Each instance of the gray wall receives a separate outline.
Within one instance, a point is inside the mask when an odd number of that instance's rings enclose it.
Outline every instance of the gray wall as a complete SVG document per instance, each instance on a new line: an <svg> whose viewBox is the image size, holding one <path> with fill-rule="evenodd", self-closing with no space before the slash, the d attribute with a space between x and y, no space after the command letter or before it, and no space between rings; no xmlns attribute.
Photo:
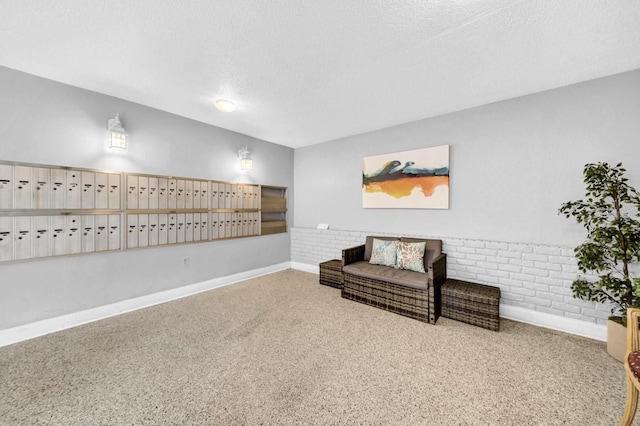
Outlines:
<svg viewBox="0 0 640 426"><path fill-rule="evenodd" d="M625 164L631 184L640 188L640 70L588 82L309 147L295 150L295 226L292 230L292 265L298 269L317 270L318 262L340 257L342 249L362 243L366 235L379 234L436 237L443 239L449 277L498 286L501 290L501 316L604 340L609 306L574 299L570 286L579 274L572 248L584 239L584 228L556 213L563 202L584 197L582 170L585 163L603 161ZM361 162L364 156L442 145L450 144L450 206L449 210L362 209ZM315 230L317 223L330 223L329 231Z"/></svg>
<svg viewBox="0 0 640 426"><path fill-rule="evenodd" d="M584 235L582 228L557 214L558 207L566 201L583 197L582 170L585 163L603 161L624 163L632 184L640 187L640 70L403 125L295 150L295 227L315 228L318 223L329 223L333 229L374 231L485 240L573 246L582 240ZM450 144L450 210L362 209L361 160L366 156Z"/></svg>
<svg viewBox="0 0 640 426"><path fill-rule="evenodd" d="M0 67L0 110L0 160L112 170L275 185L293 187L293 150L140 105ZM289 261L290 257L290 238L287 234L168 247L40 260L0 265L0 329L7 328L224 276ZM106 123L116 112L120 113L124 125L130 136L130 148L124 153L114 153L106 150ZM241 172L236 154L238 149L247 144L254 160L254 171ZM180 264L183 257L190 258L187 266ZM212 107L212 114L219 113Z"/></svg>

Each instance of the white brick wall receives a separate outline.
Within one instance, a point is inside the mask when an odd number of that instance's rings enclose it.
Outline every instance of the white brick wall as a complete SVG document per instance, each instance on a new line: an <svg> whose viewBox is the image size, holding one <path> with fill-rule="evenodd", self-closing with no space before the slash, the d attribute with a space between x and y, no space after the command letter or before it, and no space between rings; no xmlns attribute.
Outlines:
<svg viewBox="0 0 640 426"><path fill-rule="evenodd" d="M423 237L443 239L443 250L447 255L447 277L496 286L501 289L501 305L509 305L543 313L605 325L610 311L609 306L574 299L570 287L579 274L572 248L541 245L479 240L471 240L433 236L405 235L409 237ZM292 262L316 266L321 262L331 259L340 259L342 249L363 244L367 235L396 235L376 232L337 230L319 230L311 228L291 228L291 250Z"/></svg>

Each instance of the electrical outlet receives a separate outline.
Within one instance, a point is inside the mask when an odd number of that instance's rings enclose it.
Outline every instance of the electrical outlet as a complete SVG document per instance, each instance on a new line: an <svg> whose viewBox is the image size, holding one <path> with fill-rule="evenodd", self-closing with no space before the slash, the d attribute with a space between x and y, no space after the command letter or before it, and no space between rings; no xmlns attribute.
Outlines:
<svg viewBox="0 0 640 426"><path fill-rule="evenodd" d="M182 258L182 265L184 266L188 264L188 260L190 260L186 257Z"/></svg>

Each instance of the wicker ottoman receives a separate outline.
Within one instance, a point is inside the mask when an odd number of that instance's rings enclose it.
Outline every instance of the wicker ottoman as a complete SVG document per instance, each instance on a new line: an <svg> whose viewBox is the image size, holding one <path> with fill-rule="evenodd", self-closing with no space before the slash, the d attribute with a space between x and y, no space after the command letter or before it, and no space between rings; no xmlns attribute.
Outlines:
<svg viewBox="0 0 640 426"><path fill-rule="evenodd" d="M320 263L320 275L319 280L320 284L321 284L341 289L343 288L342 261L337 259L333 259L325 262Z"/></svg>
<svg viewBox="0 0 640 426"><path fill-rule="evenodd" d="M449 279L443 285L441 290L442 302L441 315L448 318L460 321L495 331L499 331L499 309L500 289L496 287L457 280Z"/></svg>

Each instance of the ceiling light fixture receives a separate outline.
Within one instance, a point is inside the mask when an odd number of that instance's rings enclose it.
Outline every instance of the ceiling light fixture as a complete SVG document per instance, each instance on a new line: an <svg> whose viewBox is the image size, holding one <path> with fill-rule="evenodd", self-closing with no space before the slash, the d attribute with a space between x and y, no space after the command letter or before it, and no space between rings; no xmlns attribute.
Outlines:
<svg viewBox="0 0 640 426"><path fill-rule="evenodd" d="M223 112L232 112L236 110L236 105L232 102L227 100L221 99L219 99L215 101L215 107L219 110Z"/></svg>

